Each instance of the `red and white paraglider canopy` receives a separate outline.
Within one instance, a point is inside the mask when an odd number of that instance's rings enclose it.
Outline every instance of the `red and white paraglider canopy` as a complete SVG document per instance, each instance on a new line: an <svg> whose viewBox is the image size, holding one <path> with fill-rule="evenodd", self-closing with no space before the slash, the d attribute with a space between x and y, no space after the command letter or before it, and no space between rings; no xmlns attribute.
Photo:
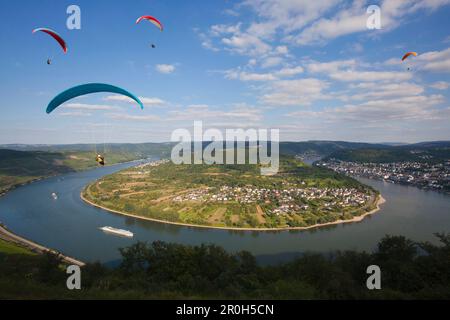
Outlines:
<svg viewBox="0 0 450 320"><path fill-rule="evenodd" d="M147 20L154 24L154 25L160 29L160 31L163 31L163 27L160 21L157 19L151 16L142 16L137 19L136 24L140 23L143 20Z"/></svg>
<svg viewBox="0 0 450 320"><path fill-rule="evenodd" d="M67 53L68 49L66 43L62 37L56 32L55 31L48 28L37 28L32 31L33 34L37 32L43 32L49 35L55 39L60 45L64 51L64 53Z"/></svg>

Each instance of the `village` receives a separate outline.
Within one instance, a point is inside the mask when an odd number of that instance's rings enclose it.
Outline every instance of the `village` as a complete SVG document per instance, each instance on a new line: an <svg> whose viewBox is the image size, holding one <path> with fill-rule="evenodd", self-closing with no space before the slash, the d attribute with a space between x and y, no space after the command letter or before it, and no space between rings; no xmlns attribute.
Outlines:
<svg viewBox="0 0 450 320"><path fill-rule="evenodd" d="M425 189L445 192L450 193L450 160L440 163L414 162L404 161L406 162L378 163L360 163L340 161L335 159L328 160L317 163L318 166L326 167L335 171L341 173L351 176L360 176L395 183L411 185Z"/></svg>
<svg viewBox="0 0 450 320"><path fill-rule="evenodd" d="M312 206L320 210L329 211L333 211L349 207L357 208L366 204L373 198L370 194L362 192L354 188L318 188L312 187L300 188L294 187L282 189L257 188L252 186L238 187L225 185L219 188L204 188L196 189L182 195L175 196L172 200L176 202L194 201L224 203L236 202L240 204L256 204L265 205L271 209L265 213L278 215L283 214L297 214L303 211L309 210Z"/></svg>

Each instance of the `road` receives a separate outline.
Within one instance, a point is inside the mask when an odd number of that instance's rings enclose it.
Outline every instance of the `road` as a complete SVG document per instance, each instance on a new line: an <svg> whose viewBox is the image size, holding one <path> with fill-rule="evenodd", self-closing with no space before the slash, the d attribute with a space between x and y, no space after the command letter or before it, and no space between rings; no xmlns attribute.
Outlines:
<svg viewBox="0 0 450 320"><path fill-rule="evenodd" d="M43 246L21 237L9 231L3 226L0 223L0 239L10 242L18 244L38 253L50 252L56 254L60 256L64 262L74 265L77 265L81 267L85 265L85 263L70 257L65 256L54 250L47 248Z"/></svg>

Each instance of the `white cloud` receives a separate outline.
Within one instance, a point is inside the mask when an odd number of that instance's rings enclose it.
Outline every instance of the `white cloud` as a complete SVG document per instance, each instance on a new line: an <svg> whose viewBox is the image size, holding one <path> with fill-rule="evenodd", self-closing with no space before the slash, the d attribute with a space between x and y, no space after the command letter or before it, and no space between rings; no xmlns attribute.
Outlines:
<svg viewBox="0 0 450 320"><path fill-rule="evenodd" d="M204 104L199 104L195 105L190 105L181 110L173 110L169 112L168 120L175 121L209 120L209 124L221 122L222 123L226 122L231 123L238 121L249 124L253 124L259 122L262 118L262 113L260 109L244 104L240 104L233 106L229 111L225 111L214 108Z"/></svg>
<svg viewBox="0 0 450 320"><path fill-rule="evenodd" d="M63 108L68 109L90 110L94 111L95 110L117 110L121 108L117 106L104 105L94 104L73 103L70 103L65 105L64 104Z"/></svg>
<svg viewBox="0 0 450 320"><path fill-rule="evenodd" d="M347 82L362 81L402 81L411 79L414 75L409 72L385 71L376 71L356 70L357 66L366 66L362 63L359 63L355 60L339 60L324 63L318 62L314 62L307 64L308 71L312 73L321 73L335 80Z"/></svg>
<svg viewBox="0 0 450 320"><path fill-rule="evenodd" d="M276 78L273 74L269 73L250 73L243 71L233 70L229 70L225 72L225 78L229 79L245 81L271 81L276 80Z"/></svg>
<svg viewBox="0 0 450 320"><path fill-rule="evenodd" d="M407 72L402 72L380 71L360 71L346 70L344 71L339 71L329 74L330 78L341 81L349 82L356 81L401 81L408 80L412 78L412 74Z"/></svg>
<svg viewBox="0 0 450 320"><path fill-rule="evenodd" d="M155 67L155 68L159 73L166 74L170 74L174 72L176 68L174 65L168 64L157 64Z"/></svg>
<svg viewBox="0 0 450 320"><path fill-rule="evenodd" d="M167 104L168 103L159 98L153 97L138 97L145 106L162 106ZM120 95L112 95L104 98L103 100L108 101L113 101L130 103L135 104L136 102L132 99L126 96Z"/></svg>
<svg viewBox="0 0 450 320"><path fill-rule="evenodd" d="M417 96L413 96L390 99L382 99L369 101L356 105L349 105L336 110L345 114L349 118L358 119L375 120L382 121L395 119L404 121L412 119L424 120L433 116L433 113L431 107L443 103L444 101L443 97L439 95L426 96L421 95Z"/></svg>
<svg viewBox="0 0 450 320"><path fill-rule="evenodd" d="M328 86L328 83L318 79L310 78L303 78L305 79L285 80L274 82L267 88L266 88L270 93L263 95L261 99L262 103L273 106L305 106L310 105L313 101L326 98L323 92Z"/></svg>
<svg viewBox="0 0 450 320"><path fill-rule="evenodd" d="M265 58L261 64L262 67L264 68L268 68L273 67L279 65L283 62L283 58L278 56L271 56L273 57L269 57Z"/></svg>
<svg viewBox="0 0 450 320"><path fill-rule="evenodd" d="M450 72L450 47L440 51L418 52L418 57L411 56L400 65L404 65L413 70L430 72L437 73L446 73ZM385 60L383 64L387 66L399 66L400 64L401 57L395 57Z"/></svg>
<svg viewBox="0 0 450 320"><path fill-rule="evenodd" d="M450 48L440 51L435 51L427 52L420 54L416 59L412 61L413 64L416 63L419 65L420 70L423 70L433 72L441 73L450 72Z"/></svg>
<svg viewBox="0 0 450 320"><path fill-rule="evenodd" d="M284 55L287 55L289 52L289 50L287 46L277 46L275 49L276 53Z"/></svg>
<svg viewBox="0 0 450 320"><path fill-rule="evenodd" d="M352 59L350 60L337 60L329 62L311 62L307 64L307 68L309 72L314 73L327 73L336 72L342 68L347 68L354 67L357 65L357 61Z"/></svg>
<svg viewBox="0 0 450 320"><path fill-rule="evenodd" d="M230 34L239 32L241 27L241 23L239 23L235 25L223 25L225 24L218 25L214 25L210 27L212 35L216 36L220 36L224 34Z"/></svg>
<svg viewBox="0 0 450 320"><path fill-rule="evenodd" d="M445 90L449 88L450 87L450 83L443 81L437 81L439 82L435 82L430 85L431 88L439 90Z"/></svg>
<svg viewBox="0 0 450 320"><path fill-rule="evenodd" d="M299 66L295 67L284 68L276 72L277 75L281 77L288 77L297 75L303 73L304 71L303 67Z"/></svg>
<svg viewBox="0 0 450 320"><path fill-rule="evenodd" d="M331 18L322 18L316 21L311 25L301 31L301 33L293 37L297 44L303 45L324 42L342 36L360 32L367 31L366 23L369 16L366 11L368 5L366 1L360 0L354 0L350 5L345 7L339 11ZM384 0L381 5L381 14L382 30L387 31L398 27L407 16L419 10L425 10L432 11L449 4L450 0Z"/></svg>
<svg viewBox="0 0 450 320"><path fill-rule="evenodd" d="M316 111L307 110L297 111L286 114L287 117L295 117L305 119L318 119L325 122L336 122L349 124L348 121L354 121L362 124L374 122L392 122L397 123L399 122L433 120L441 119L442 109L435 108L445 100L439 95L425 96L421 95L419 96L405 97L390 99L371 100L360 104L354 104L348 105Z"/></svg>
<svg viewBox="0 0 450 320"><path fill-rule="evenodd" d="M246 82L249 91L243 92L257 101L263 113L265 108L282 107L291 110L297 107L297 111L291 113L311 119L320 125L306 127L312 131L316 130L320 136L323 123L339 123L344 131L347 124L375 129L389 126L390 133L402 126L415 126L422 121L450 119L443 95L430 95L427 90L447 90L450 86L447 81L427 82L427 78L418 76L418 71L439 72L450 72L450 49L423 53L409 61L412 72L406 71L407 65L401 62L401 54L409 48L405 43L384 47L376 56L384 56L388 51L400 55L383 62L363 61L359 58L351 59L356 54L369 49L364 47L368 37L376 37L394 29L412 18L417 19L421 16L450 3L450 0L380 0L382 24L382 30L367 30L366 24L368 16L366 10L371 1L358 0L304 1L300 0L245 0L233 6L234 11L250 8L249 19L226 17L230 23L213 25L204 33L203 46L225 51L244 56L242 65L223 72L227 79ZM313 50L293 47L318 44L322 45L345 35L354 35L352 43L343 39L335 49L339 57L350 57L332 61L313 61L310 57L320 60L320 55L326 53L326 49ZM204 106L190 106L184 117L212 118L226 116L217 109ZM240 119L229 114L223 122L240 123ZM324 127L333 135L339 127ZM329 103L329 108L322 109L323 103Z"/></svg>
<svg viewBox="0 0 450 320"><path fill-rule="evenodd" d="M243 3L252 8L262 20L260 21L265 21L263 31L263 35L272 35L279 29L285 33L296 31L301 29L316 19L335 6L340 2L339 0L317 1L289 0L247 0ZM258 23L254 23L248 30L255 30Z"/></svg>
<svg viewBox="0 0 450 320"><path fill-rule="evenodd" d="M284 45L279 45L274 50L269 43L278 31L280 31L286 34L293 31L297 31L337 4L340 0L316 1L290 0L246 0L241 3L240 8L244 6L251 8L258 16L257 21L253 21L245 28L243 28L243 23L239 23L226 25L221 24L211 26L209 32L200 34L203 47L213 50L218 50L217 45L214 44L214 39L218 39L222 45L228 50L237 54L253 56L270 55L286 55L289 49Z"/></svg>
<svg viewBox="0 0 450 320"><path fill-rule="evenodd" d="M258 37L251 34L238 32L233 35L227 38L227 37L222 38L222 43L228 46L232 52L238 53L244 55L256 56L266 54L273 48Z"/></svg>
<svg viewBox="0 0 450 320"><path fill-rule="evenodd" d="M225 49L234 53L255 57L263 60L263 66L268 67L278 65L281 59L274 57L287 55L289 51L287 45L279 45L280 41L293 45L301 45L323 43L342 36L365 31L369 36L377 32L385 32L396 28L410 15L419 11L431 12L449 4L450 0L381 0L382 30L367 30L366 22L369 16L366 11L369 4L366 0L353 0L347 1L339 0L317 1L295 0L244 0L233 7L239 9L249 8L256 14L256 18L249 21L244 21L227 24L220 24L212 25L207 32L200 34L202 46L210 50L216 51ZM364 48L358 43L352 47L353 52L361 52Z"/></svg>
<svg viewBox="0 0 450 320"><path fill-rule="evenodd" d="M110 113L106 115L106 116L112 119L121 120L141 121L158 121L161 119L157 116L153 115L132 115L120 113Z"/></svg>
<svg viewBox="0 0 450 320"><path fill-rule="evenodd" d="M424 91L424 87L411 83L388 83L384 84L374 83L362 83L353 87L361 90L362 91L349 97L354 100L366 100L382 98L391 97L413 96L422 94Z"/></svg>
<svg viewBox="0 0 450 320"><path fill-rule="evenodd" d="M239 16L239 12L236 11L231 9L225 9L223 13L230 16L237 17Z"/></svg>
<svg viewBox="0 0 450 320"><path fill-rule="evenodd" d="M73 117L71 116L78 117L88 117L92 115L92 113L84 112L80 111L76 111L74 112L62 112L57 115L60 116L66 116Z"/></svg>
<svg viewBox="0 0 450 320"><path fill-rule="evenodd" d="M329 39L333 39L343 35L367 30L366 23L367 17L364 5L361 1L354 1L353 6L342 10L336 14L333 18L329 19L323 18L317 21L302 31L298 36L294 37L296 43L302 45L314 43L319 43Z"/></svg>
<svg viewBox="0 0 450 320"><path fill-rule="evenodd" d="M265 73L258 73L242 71L241 72L240 68L228 70L224 72L226 79L234 80L247 81L258 81L262 82L278 80L279 78L290 77L303 73L304 71L303 67L299 66L294 67L287 67L276 71Z"/></svg>
<svg viewBox="0 0 450 320"><path fill-rule="evenodd" d="M163 100L158 98L146 97L139 97L139 98L145 106L160 106L168 104Z"/></svg>

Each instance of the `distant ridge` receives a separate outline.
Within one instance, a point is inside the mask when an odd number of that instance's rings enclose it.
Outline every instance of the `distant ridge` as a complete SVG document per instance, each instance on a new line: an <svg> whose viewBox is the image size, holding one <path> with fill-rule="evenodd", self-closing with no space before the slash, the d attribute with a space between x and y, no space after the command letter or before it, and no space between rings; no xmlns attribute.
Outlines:
<svg viewBox="0 0 450 320"><path fill-rule="evenodd" d="M377 143L355 142L340 141L320 140L310 140L297 142L291 141L286 141L280 142L280 153L289 155L312 154L323 157L329 156L339 151L352 150L360 150L364 149L369 150L405 150L437 148L450 148L450 141L431 141L408 144L398 143ZM117 143L95 144L62 144L58 145L42 144L4 144L0 145L0 149L8 149L20 151L34 151L57 152L78 151L107 150L107 152L114 152L140 154L142 155L159 153L165 156L170 155L170 151L175 142L152 143ZM209 144L211 142L203 142L203 148Z"/></svg>

